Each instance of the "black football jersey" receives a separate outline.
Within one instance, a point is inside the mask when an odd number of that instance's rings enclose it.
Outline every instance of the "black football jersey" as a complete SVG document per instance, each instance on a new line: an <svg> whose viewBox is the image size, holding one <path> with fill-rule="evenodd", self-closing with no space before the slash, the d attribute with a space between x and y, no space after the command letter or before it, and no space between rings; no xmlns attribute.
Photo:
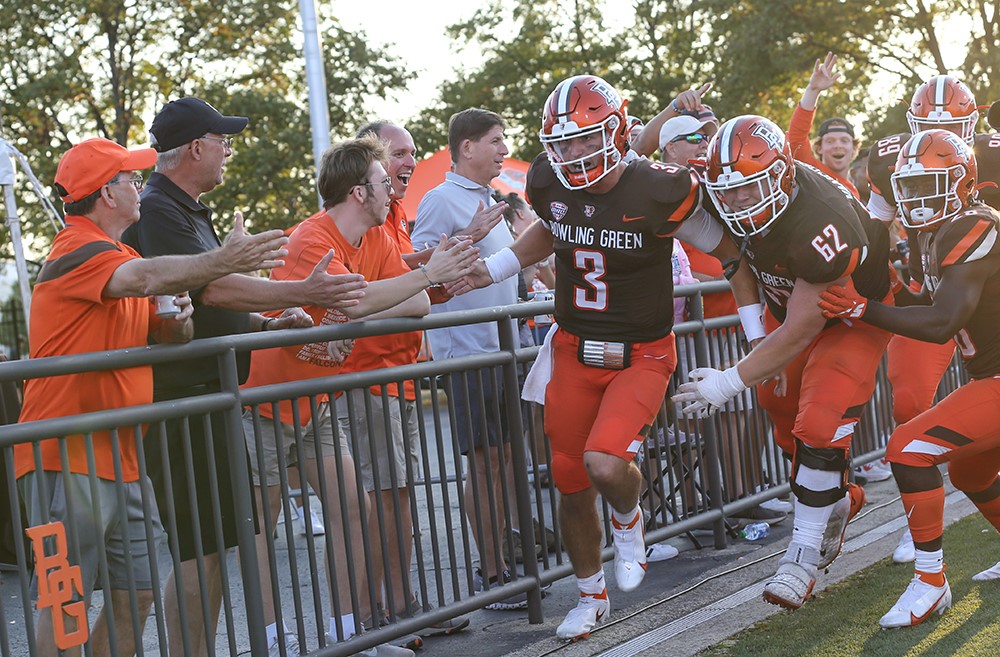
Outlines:
<svg viewBox="0 0 1000 657"><path fill-rule="evenodd" d="M945 222L935 231L921 231L918 238L921 244L924 287L928 288L933 299L940 278L946 268L983 259L990 259L997 263L984 287L975 311L966 325L954 338L963 356L968 374L974 378L985 378L1000 374L1000 286L1000 245L997 240L1000 215L991 207L977 203L959 215Z"/></svg>
<svg viewBox="0 0 1000 657"><path fill-rule="evenodd" d="M881 299L889 290L888 267L888 231L885 225L873 218L845 187L829 176L807 164L796 162L796 186L792 200L787 208L768 230L749 239L746 255L749 264L764 291L769 309L780 322L785 320L788 301L798 278L813 284L830 283L850 274L857 290L865 297Z"/></svg>
<svg viewBox="0 0 1000 657"><path fill-rule="evenodd" d="M528 171L526 190L529 201L552 234L556 259L556 295L555 318L560 326L573 334L584 338L615 341L648 342L662 338L672 330L673 320L672 250L673 234L685 219L701 211L701 186L689 170L683 167L640 159L630 162L616 186L606 194L593 194L585 190L568 190L557 179L544 152L534 159Z"/></svg>

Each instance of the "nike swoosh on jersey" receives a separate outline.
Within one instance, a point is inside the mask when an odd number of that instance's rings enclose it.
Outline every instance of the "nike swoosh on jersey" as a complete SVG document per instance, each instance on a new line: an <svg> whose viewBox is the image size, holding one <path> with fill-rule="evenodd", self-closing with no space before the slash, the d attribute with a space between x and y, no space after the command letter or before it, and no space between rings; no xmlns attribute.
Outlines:
<svg viewBox="0 0 1000 657"><path fill-rule="evenodd" d="M626 223L644 219L646 218L645 215L633 217L630 217L626 215L623 215L622 220L622 221Z"/></svg>

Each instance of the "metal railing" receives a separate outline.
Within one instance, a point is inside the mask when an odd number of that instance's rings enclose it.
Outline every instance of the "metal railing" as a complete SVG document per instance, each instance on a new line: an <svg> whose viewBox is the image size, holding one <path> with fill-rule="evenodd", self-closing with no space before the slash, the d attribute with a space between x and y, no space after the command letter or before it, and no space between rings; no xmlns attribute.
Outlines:
<svg viewBox="0 0 1000 657"><path fill-rule="evenodd" d="M279 626L285 621L304 647L323 655L346 655L517 595L525 595L529 621L542 622L542 586L572 573L556 519L556 496L545 480L549 446L531 408L518 401L519 379L539 350L518 344L517 319L552 312L552 301L475 311L200 340L187 345L158 346L0 364L0 382L198 358L215 358L222 389L202 396L1 427L0 440L11 499L17 500L11 446L52 437L82 434L91 453L93 431L134 427L140 475L146 477L152 460L194 459L205 447L188 443L184 454L147 452L147 439L173 419L204 423L210 440L228 440L239 541L238 558L222 559L225 645L218 654L266 653L264 595L273 603ZM690 421L665 399L640 457L648 544L687 534L700 547L691 530L710 526L715 549L728 546L726 517L788 491L788 466L769 437L770 425L751 390L709 421ZM343 392L403 381L415 382L421 477L407 466L408 502L403 502L398 481L390 481L392 507L409 510L413 525L413 558L390 559L389 533L404 534L400 515L387 515L382 495L372 495L372 509L357 516L349 505L367 499L357 459L351 477L342 445L334 439L332 451L317 442L314 454L303 451L301 418L282 416L277 402L306 398L314 417L327 396L332 400ZM243 389L238 388L235 352L478 323L495 322L500 338L499 352ZM257 553L255 511L245 443L242 415L245 407L257 435L264 423L285 422L293 427L295 456L300 464L332 457L332 470L318 469L316 492L322 505L326 535L298 537L286 520L283 532L269 508L259 510L267 554ZM456 435L460 423L449 393L470 374L490 377L508 391L507 403L491 402L505 418L510 450L496 449L497 463L476 464L479 452L462 457ZM677 287L676 293L691 296L691 320L675 326L682 365L724 365L744 354L736 316L703 320L699 295L728 289L727 282ZM136 616L133 590L131 628L140 654L167 654L164 595L166 573L179 566L174 535L190 529L172 524L170 505L158 500L169 540L165 546L155 542L149 516L154 501L143 496L147 546L152 555L154 619L143 626ZM16 541L16 575L4 576L0 612L0 647L5 655L35 653L30 554ZM880 458L892 427L890 395L883 362L876 387L854 438L855 464ZM523 562L509 582L478 587L477 563L490 550L496 561L505 551L515 562L515 535L496 528L518 524ZM360 620L364 612L390 616L390 624L321 649L329 619L351 613ZM386 574L403 573L403 601L387 586L384 599L376 585L378 565ZM283 455L279 457L280 510L287 520L291 510ZM390 425L390 409L405 402L382 392L383 415L364 419ZM959 386L966 379L957 360L942 383L943 390ZM405 618L395 613L415 597L424 608L421 614ZM479 471L492 478L486 500L476 494ZM257 560L263 560L274 587L262 591ZM225 435L213 435L207 416L221 413ZM109 589L108 566L102 558L97 582ZM9 510L15 527L24 523L19 506L13 503ZM94 608L111 605L111 598L96 592ZM487 540L476 546L470 526ZM605 536L610 537L610 515L605 507ZM260 408L270 408L276 420L260 416ZM375 470L375 489L388 476ZM462 483L469 479L474 494L464 495ZM360 418L349 416L348 427L355 428ZM678 371L669 390L687 373ZM348 446L366 437L349 435ZM312 500L303 494L307 516ZM611 559L610 540L603 556Z"/></svg>

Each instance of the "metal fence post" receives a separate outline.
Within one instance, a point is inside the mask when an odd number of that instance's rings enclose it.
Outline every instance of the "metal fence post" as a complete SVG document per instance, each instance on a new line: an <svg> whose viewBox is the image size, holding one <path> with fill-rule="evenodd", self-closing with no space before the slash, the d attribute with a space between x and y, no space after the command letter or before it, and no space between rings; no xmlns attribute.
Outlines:
<svg viewBox="0 0 1000 657"><path fill-rule="evenodd" d="M711 508L722 510L724 503L723 496L722 473L717 434L714 422L705 420L701 424L705 447L705 461L702 465L707 468L707 476ZM699 367L711 366L706 330L703 325L695 335L695 343L696 361ZM692 321L704 322L704 310L701 289L688 302L689 316ZM713 533L715 548L720 550L728 547L724 515L713 523Z"/></svg>
<svg viewBox="0 0 1000 657"><path fill-rule="evenodd" d="M268 651L262 602L262 594L259 576L256 566L255 527L244 436L236 356L233 347L218 355L221 389L234 394L237 400L225 413L226 437L229 447L229 466L231 470L235 509L238 520L237 525L238 547L243 585L250 645L252 655L264 655Z"/></svg>
<svg viewBox="0 0 1000 657"><path fill-rule="evenodd" d="M525 577L535 578L537 585L527 592L529 623L538 624L544 622L541 603L541 590L537 583L539 574L537 559L533 558L535 545L534 526L531 506L530 487L527 476L528 470L521 412L520 387L518 379L516 357L512 359L502 366L506 396L506 409L510 434L514 487L518 516L521 520L521 538L522 550L531 553L532 558L524 558ZM498 321L498 328L500 349L513 355L520 346L519 335L515 330L516 320L509 318Z"/></svg>

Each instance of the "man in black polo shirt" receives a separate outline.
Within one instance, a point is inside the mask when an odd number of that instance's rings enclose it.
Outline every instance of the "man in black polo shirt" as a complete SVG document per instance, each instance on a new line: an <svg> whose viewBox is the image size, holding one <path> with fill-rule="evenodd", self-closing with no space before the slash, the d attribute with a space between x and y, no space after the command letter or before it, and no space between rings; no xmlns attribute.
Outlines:
<svg viewBox="0 0 1000 657"><path fill-rule="evenodd" d="M207 655L208 641L214 641L222 593L220 558L237 543L236 518L223 415L211 414L211 435L206 435L202 417L167 422L165 450L156 431L147 442L151 475L168 530L173 529L177 540L183 592L183 618L180 610L175 576L168 577L165 606L171 654ZM159 153L156 169L143 192L140 221L128 230L122 239L146 257L173 254L194 254L214 249L221 243L212 225L212 211L198 199L222 183L226 161L233 153L231 136L247 128L247 117L224 116L202 99L184 98L167 103L155 117L150 130L153 146ZM366 284L360 275L327 275L328 255L317 266L310 277L301 281L275 281L248 275L229 275L190 293L194 304L195 339L256 331L311 326L311 318L300 308L289 308L280 318L268 319L254 312L303 305L340 308L357 303ZM169 362L154 366L154 401L167 400L220 391L219 371L214 358ZM209 626L205 628L196 559L199 536L204 560ZM214 460L223 536L215 532L210 464ZM236 354L241 384L249 373L249 353ZM185 632L192 642L185 648L181 637ZM190 467L193 481L187 480ZM186 426L190 441L184 438Z"/></svg>

